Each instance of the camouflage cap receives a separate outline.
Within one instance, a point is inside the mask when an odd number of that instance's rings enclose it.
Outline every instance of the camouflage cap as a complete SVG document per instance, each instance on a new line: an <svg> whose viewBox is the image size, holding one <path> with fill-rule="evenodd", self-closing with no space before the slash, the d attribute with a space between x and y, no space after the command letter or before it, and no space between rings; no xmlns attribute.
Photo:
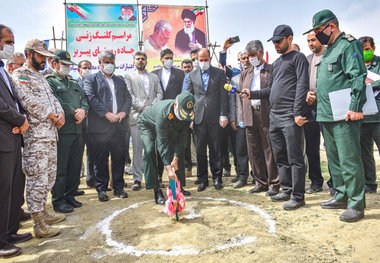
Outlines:
<svg viewBox="0 0 380 263"><path fill-rule="evenodd" d="M71 61L71 57L69 53L65 50L57 50L54 54L57 58L62 64L71 65L77 65L77 64Z"/></svg>
<svg viewBox="0 0 380 263"><path fill-rule="evenodd" d="M30 39L26 44L25 49L32 50L44 56L51 57L55 57L55 55L48 51L47 46L47 45L44 41L37 39Z"/></svg>
<svg viewBox="0 0 380 263"><path fill-rule="evenodd" d="M302 34L304 35L317 28L323 25L327 22L337 17L335 15L331 10L326 9L318 12L313 16L312 23L313 28L309 30Z"/></svg>
<svg viewBox="0 0 380 263"><path fill-rule="evenodd" d="M191 121L194 119L194 111L193 109L195 101L193 94L187 91L181 93L176 97L176 101L178 109L179 116L177 116L180 120Z"/></svg>

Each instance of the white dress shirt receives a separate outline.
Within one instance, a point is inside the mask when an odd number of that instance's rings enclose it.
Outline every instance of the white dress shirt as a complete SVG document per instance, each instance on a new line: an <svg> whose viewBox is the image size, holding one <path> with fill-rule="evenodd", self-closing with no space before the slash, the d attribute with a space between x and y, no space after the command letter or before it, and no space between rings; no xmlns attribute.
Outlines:
<svg viewBox="0 0 380 263"><path fill-rule="evenodd" d="M142 82L147 95L149 96L149 79L147 73L147 71L146 71L143 73L138 72Z"/></svg>
<svg viewBox="0 0 380 263"><path fill-rule="evenodd" d="M166 91L167 85L168 84L171 72L171 68L169 69L167 69L163 67L162 70L161 80L163 87L164 91Z"/></svg>
<svg viewBox="0 0 380 263"><path fill-rule="evenodd" d="M260 73L264 66L264 64L263 62L260 66L256 67L254 67L253 76L251 86L251 91L253 91L260 90L261 86L260 85ZM251 104L253 107L258 106L260 105L261 101L260 99L255 99L257 100L251 100Z"/></svg>
<svg viewBox="0 0 380 263"><path fill-rule="evenodd" d="M112 112L115 114L117 114L117 103L115 87L114 82L112 78L113 74L109 79L105 74L106 80L110 88L112 95Z"/></svg>

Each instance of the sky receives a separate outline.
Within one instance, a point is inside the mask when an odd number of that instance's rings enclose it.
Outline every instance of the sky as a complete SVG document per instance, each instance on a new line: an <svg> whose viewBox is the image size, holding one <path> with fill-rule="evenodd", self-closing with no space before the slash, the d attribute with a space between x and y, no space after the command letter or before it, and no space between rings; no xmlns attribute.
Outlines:
<svg viewBox="0 0 380 263"><path fill-rule="evenodd" d="M243 50L249 41L258 39L263 42L265 51L269 52L269 59L272 63L278 56L271 42L266 41L271 37L276 26L282 24L286 24L292 27L294 34L293 42L298 44L301 48L301 52L307 55L311 53L307 45L306 38L302 33L311 28L312 16L317 12L323 9L329 9L333 11L339 20L341 30L358 38L365 35L373 36L376 42L380 42L380 0L266 0L208 0L208 14L210 42L222 46L227 37L240 36L240 42L233 45L228 52L228 64L236 66L236 56L239 51ZM60 37L65 29L65 12L63 0L0 0L1 5L0 12L1 22L13 29L15 37L15 51L23 51L26 41L32 38L38 38L43 40L52 38L52 25L55 29L56 37ZM199 5L205 5L205 1L193 0L144 0L139 0L139 4ZM110 1L88 0L68 1L68 2L95 3L127 3L136 4L136 0ZM220 51L221 47L215 50Z"/></svg>

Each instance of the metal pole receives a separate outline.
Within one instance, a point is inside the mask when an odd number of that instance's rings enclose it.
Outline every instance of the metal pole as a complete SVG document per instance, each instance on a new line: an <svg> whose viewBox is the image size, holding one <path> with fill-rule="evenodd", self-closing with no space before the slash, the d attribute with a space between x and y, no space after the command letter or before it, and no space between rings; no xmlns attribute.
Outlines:
<svg viewBox="0 0 380 263"><path fill-rule="evenodd" d="M56 49L56 44L55 39L56 41L55 35L55 31L54 26L52 26L53 36L54 49L55 47Z"/></svg>
<svg viewBox="0 0 380 263"><path fill-rule="evenodd" d="M207 0L205 2L205 8L206 18L207 34L208 41L207 46L209 46L211 44L209 31L209 27L208 12L208 5Z"/></svg>
<svg viewBox="0 0 380 263"><path fill-rule="evenodd" d="M66 4L66 0L64 1L65 17L65 32L66 48L65 48L67 51L67 11ZM63 39L63 35L62 33L62 37ZM62 47L62 43L61 41L61 45Z"/></svg>
<svg viewBox="0 0 380 263"><path fill-rule="evenodd" d="M141 10L139 10L141 5L140 5L138 0L136 0L137 10L137 18L138 18L137 22L138 28L138 42L140 52L142 49L142 43L143 35L140 36L140 18L141 20L139 12Z"/></svg>

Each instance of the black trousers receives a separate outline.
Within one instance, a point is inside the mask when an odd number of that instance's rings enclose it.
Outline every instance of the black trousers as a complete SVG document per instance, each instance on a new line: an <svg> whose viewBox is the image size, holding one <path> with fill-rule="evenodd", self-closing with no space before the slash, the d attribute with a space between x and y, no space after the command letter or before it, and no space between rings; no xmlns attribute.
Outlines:
<svg viewBox="0 0 380 263"><path fill-rule="evenodd" d="M94 169L96 181L96 190L99 192L107 190L108 186L109 179L108 158L111 153L112 174L113 186L114 190L119 190L123 189L124 185L124 180L123 176L124 172L125 156L125 139L126 141L125 131L115 128L110 130L108 133L90 134L90 138L93 149L91 155L92 153L94 164Z"/></svg>
<svg viewBox="0 0 380 263"><path fill-rule="evenodd" d="M247 148L246 137L246 133L245 128L241 128L239 126L237 132L233 131L233 137L232 135L233 143L234 147L235 145L235 161L236 173L240 180L244 182L247 182L248 177L249 173L249 160Z"/></svg>
<svg viewBox="0 0 380 263"><path fill-rule="evenodd" d="M270 115L270 127L269 132L275 161L278 168L280 179L280 185L283 191L291 196L292 199L299 201L304 199L305 187L305 168L302 150L302 127L299 127L295 122L293 117L277 115L271 112Z"/></svg>
<svg viewBox="0 0 380 263"><path fill-rule="evenodd" d="M213 168L213 172L212 176L214 181L217 179L221 181L222 179L222 168L221 163L220 144L220 140L221 128L219 124L220 123L212 124L205 120L203 120L201 124L194 124L194 136L195 144L197 155L197 175L200 182L203 183L208 184L208 171L207 148L208 145L210 153L213 157L210 161Z"/></svg>
<svg viewBox="0 0 380 263"><path fill-rule="evenodd" d="M8 244L6 236L12 234L16 234L19 228L19 223L20 209L23 203L23 196L25 185L25 177L22 172L21 159L21 136L18 140L14 151L8 152L0 152L0 248L1 248Z"/></svg>

